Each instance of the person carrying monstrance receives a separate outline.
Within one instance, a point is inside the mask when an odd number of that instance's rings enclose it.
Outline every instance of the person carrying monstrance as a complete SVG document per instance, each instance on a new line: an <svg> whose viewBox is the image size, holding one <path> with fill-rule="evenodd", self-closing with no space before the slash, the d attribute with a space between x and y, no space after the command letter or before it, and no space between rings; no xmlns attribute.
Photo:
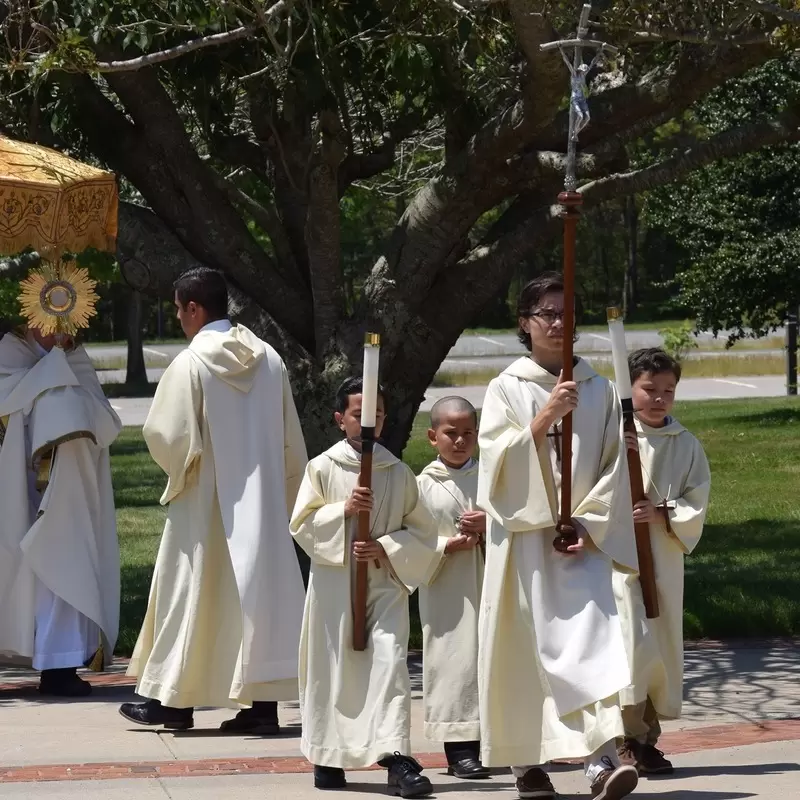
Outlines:
<svg viewBox="0 0 800 800"><path fill-rule="evenodd" d="M91 685L76 674L80 667L102 668L111 660L119 626L120 566L108 448L120 432L121 422L105 397L87 353L74 337L95 312L96 293L86 271L67 262L45 263L22 282L21 303L25 324L6 333L0 341L0 494L3 500L0 521L0 656L28 663L41 672L40 693L60 697L86 696L91 692Z"/></svg>

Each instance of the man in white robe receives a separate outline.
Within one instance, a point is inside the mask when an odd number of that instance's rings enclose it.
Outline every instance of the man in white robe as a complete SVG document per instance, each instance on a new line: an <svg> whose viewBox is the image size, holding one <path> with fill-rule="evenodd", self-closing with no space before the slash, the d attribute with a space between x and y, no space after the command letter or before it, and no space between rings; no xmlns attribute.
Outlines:
<svg viewBox="0 0 800 800"><path fill-rule="evenodd" d="M559 275L545 274L530 282L522 291L519 306L520 336L532 355L518 360L488 385L479 431L480 461L478 505L488 513L487 560L480 621L479 681L483 761L488 766L512 766L521 798L554 798L555 791L546 772L536 765L555 759L583 758L592 796L600 800L618 800L632 791L639 780L635 768L619 764L615 741L624 731L618 694L630 681L630 671L612 585L612 560L634 571L638 568L621 436L621 410L614 388L580 359L575 360L573 382L561 381L563 335L564 300L563 283ZM560 494L559 423L570 410L573 417L573 521L580 539L568 554L553 549Z"/></svg>
<svg viewBox="0 0 800 800"><path fill-rule="evenodd" d="M0 486L3 496L0 530L0 656L11 656L41 671L40 693L71 698L90 694L91 685L77 676L77 668L95 661L100 669L111 661L119 627L120 566L110 466L109 447L121 429L120 421L105 397L85 349L68 338L56 347L56 337L31 328L7 333L0 342Z"/></svg>
<svg viewBox="0 0 800 800"><path fill-rule="evenodd" d="M292 534L311 560L300 650L300 687L302 722L301 752L314 766L314 785L320 789L338 789L346 787L345 769L363 769L377 762L388 769L388 793L411 797L429 796L433 788L418 762L410 756L411 687L407 665L409 623L409 595L432 575L437 564L435 524L420 502L416 482L411 470L377 442L374 447L371 491L357 485L361 466L360 455L361 378L351 378L338 390L335 417L346 438L309 462L291 519ZM353 650L352 590L355 564L359 559L368 562L367 615L367 647L361 652ZM360 510L371 511L371 541L355 541L355 527ZM378 396L375 435L379 438L384 418L384 395Z"/></svg>
<svg viewBox="0 0 800 800"><path fill-rule="evenodd" d="M673 766L656 747L661 731L660 720L680 718L683 692L683 610L684 556L693 552L701 537L708 504L711 478L707 459L699 441L676 420L670 416L681 371L680 365L663 351L649 347L632 353L629 359L637 435L628 439L627 447L639 450L647 498L634 506L634 520L649 523L660 616L654 619L646 619L640 583L637 576L615 570L615 589L632 662L633 684L621 692L626 737L619 756L622 762L635 765L641 774L655 775L672 773Z"/></svg>
<svg viewBox="0 0 800 800"><path fill-rule="evenodd" d="M443 742L448 764L448 773L462 779L488 779L490 772L480 762L480 730L478 688L478 618L483 580L486 514L477 508L478 463L474 456L477 443L477 411L465 398L451 396L438 400L431 410L431 426L428 432L429 440L439 456L425 467L417 479L422 502L436 521L439 541L440 564L433 578L419 589L419 605L423 634L423 684L424 730L427 740Z"/></svg>
<svg viewBox="0 0 800 800"><path fill-rule="evenodd" d="M119 712L131 722L181 729L192 728L194 706L246 708L222 726L228 732L278 733L277 701L296 700L299 636L304 598L302 577L289 530L289 515L306 463L305 446L284 363L275 351L246 328L227 320L227 289L221 273L198 267L176 281L177 314L191 344L171 364L160 381L143 433L152 456L169 478L162 502L170 507L155 567L146 616L127 673L138 678L137 693L150 699L143 704L124 703Z"/></svg>

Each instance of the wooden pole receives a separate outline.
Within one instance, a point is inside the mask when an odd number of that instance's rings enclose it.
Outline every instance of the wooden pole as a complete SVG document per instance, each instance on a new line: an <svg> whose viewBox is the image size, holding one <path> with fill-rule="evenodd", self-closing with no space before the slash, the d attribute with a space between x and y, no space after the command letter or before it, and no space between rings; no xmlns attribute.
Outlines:
<svg viewBox="0 0 800 800"><path fill-rule="evenodd" d="M563 381L573 381L575 314L575 269L576 229L583 197L573 190L560 193L558 199L563 208L562 215L564 222L564 253L563 276L564 285L563 350ZM553 541L554 548L560 552L567 552L569 547L578 543L577 531L572 521L572 453L573 419L571 412L562 419L561 454L561 491L559 520L556 527L557 535Z"/></svg>
<svg viewBox="0 0 800 800"><path fill-rule="evenodd" d="M650 523L644 522L634 524L636 544L639 567L639 575L646 615L649 620L659 617L659 608L651 541ZM631 493L633 505L642 500L647 499L644 487L642 469L639 451L630 449L623 443L626 447ZM629 413L624 413L623 431L636 433L633 410Z"/></svg>
<svg viewBox="0 0 800 800"><path fill-rule="evenodd" d="M363 652L366 648L366 607L368 583L368 572L369 562L359 560L356 564L355 587L353 605L353 650ZM374 429L362 429L361 436L361 464L358 484L363 487L371 489L372 479L372 469L374 442ZM370 538L370 511L360 511L358 515L356 541L367 542Z"/></svg>
<svg viewBox="0 0 800 800"><path fill-rule="evenodd" d="M367 333L365 337L361 416L361 458L358 485L370 489L372 484L372 470L376 423L380 343L380 335L375 333ZM353 623L353 650L365 651L367 641L367 622L366 616L368 584L368 561L357 561L355 568L355 584L352 603ZM360 511L357 518L356 540L363 542L370 541L370 511Z"/></svg>

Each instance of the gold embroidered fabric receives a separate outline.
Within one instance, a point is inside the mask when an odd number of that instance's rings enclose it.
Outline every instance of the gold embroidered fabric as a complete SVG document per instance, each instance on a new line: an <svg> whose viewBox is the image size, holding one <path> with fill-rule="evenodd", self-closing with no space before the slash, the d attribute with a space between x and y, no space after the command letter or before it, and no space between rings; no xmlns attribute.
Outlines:
<svg viewBox="0 0 800 800"><path fill-rule="evenodd" d="M114 251L116 244L118 208L118 192L116 180L113 174L82 163L49 148L16 141L0 136L0 255L14 255L31 247L46 259L57 259L65 252L79 253L90 247L103 251Z"/></svg>

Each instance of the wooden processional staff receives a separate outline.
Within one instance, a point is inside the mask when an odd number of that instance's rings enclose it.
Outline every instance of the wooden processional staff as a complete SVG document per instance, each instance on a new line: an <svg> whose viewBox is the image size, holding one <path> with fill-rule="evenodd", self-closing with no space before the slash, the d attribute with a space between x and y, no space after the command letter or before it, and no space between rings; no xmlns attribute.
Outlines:
<svg viewBox="0 0 800 800"><path fill-rule="evenodd" d="M540 44L541 51L559 50L570 72L570 96L568 140L564 191L557 196L562 209L561 215L564 221L564 304L563 381L573 381L573 334L575 327L575 257L576 229L583 197L577 190L576 170L577 141L579 133L589 124L590 116L587 100L586 76L603 56L617 54L617 48L595 40L588 39L591 3L583 6L575 38ZM572 413L562 419L561 478L561 503L556 537L553 544L556 550L564 552L578 541L577 532L572 519ZM583 48L595 49L596 55L589 65L583 62ZM567 54L568 50L572 52L571 60Z"/></svg>
<svg viewBox="0 0 800 800"><path fill-rule="evenodd" d="M358 486L372 488L372 468L376 426L380 349L380 335L376 333L367 333L365 337L362 390L361 423L361 459ZM355 588L353 598L353 650L363 652L366 648L366 614L368 579L368 562L358 561L355 568ZM356 539L363 542L370 540L370 511L359 511L357 519L357 530Z"/></svg>

